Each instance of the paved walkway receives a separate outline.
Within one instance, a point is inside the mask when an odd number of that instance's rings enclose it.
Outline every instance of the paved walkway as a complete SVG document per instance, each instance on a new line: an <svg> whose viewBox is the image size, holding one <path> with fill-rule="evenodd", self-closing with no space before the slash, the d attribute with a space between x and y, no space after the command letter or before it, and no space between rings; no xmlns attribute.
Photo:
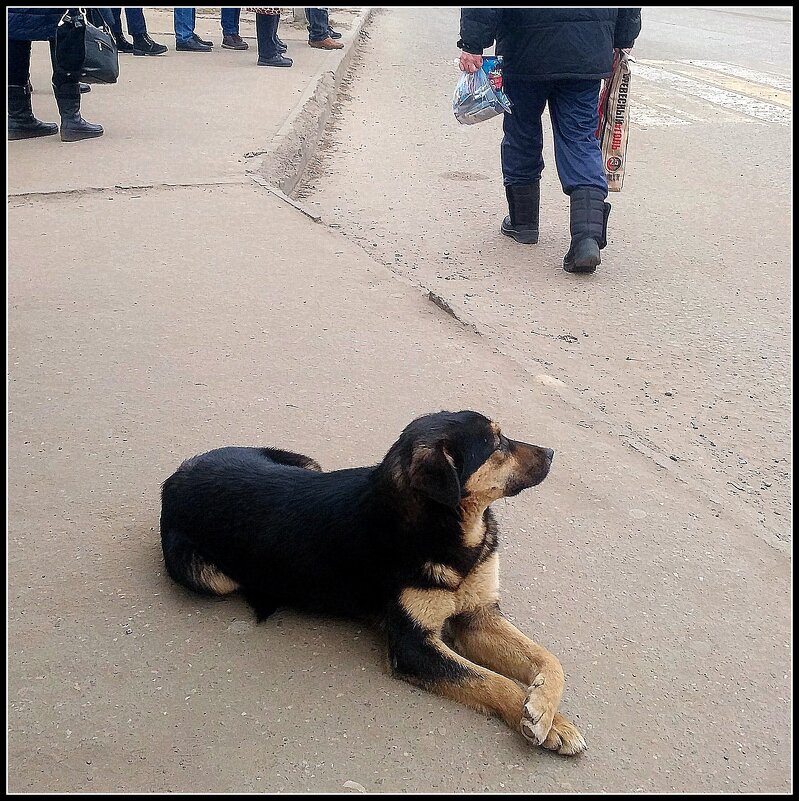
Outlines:
<svg viewBox="0 0 799 801"><path fill-rule="evenodd" d="M124 59L120 85L96 88L83 103L87 118L107 126L98 140L68 144L53 138L9 143L9 582L8 785L11 792L340 791L351 781L374 791L785 791L790 753L788 568L764 542L735 535L684 486L610 436L540 365L515 365L333 230L315 223L248 176L245 152L268 149L299 106L278 99L318 98L316 84L348 53L322 53L291 43L295 70L256 69L254 51ZM158 539L159 485L186 456L228 443L273 445L308 453L329 469L377 462L412 417L441 408L478 408L503 423L510 435L556 449L554 470L542 486L496 507L503 529L503 607L516 623L560 656L568 676L563 711L579 723L592 750L573 761L530 748L502 724L389 677L378 637L355 625L281 613L257 628L241 599L211 600L182 591L164 573ZM39 116L54 120L44 53L38 51L33 75ZM152 33L163 40L164 19L150 11ZM218 33L211 17L202 19L202 35Z"/></svg>

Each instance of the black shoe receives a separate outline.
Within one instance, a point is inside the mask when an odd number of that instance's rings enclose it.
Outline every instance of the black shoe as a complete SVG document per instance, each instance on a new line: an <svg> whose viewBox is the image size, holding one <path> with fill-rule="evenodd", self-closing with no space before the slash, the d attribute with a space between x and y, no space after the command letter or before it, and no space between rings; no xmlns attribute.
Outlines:
<svg viewBox="0 0 799 801"><path fill-rule="evenodd" d="M53 123L46 123L36 119L32 112L30 93L26 86L8 86L8 140L17 140L58 134L58 125Z"/></svg>
<svg viewBox="0 0 799 801"><path fill-rule="evenodd" d="M256 65L260 66L287 67L291 67L293 63L292 59L284 56L280 54L268 59L259 58Z"/></svg>
<svg viewBox="0 0 799 801"><path fill-rule="evenodd" d="M278 47L278 51L281 53L285 53L288 48L286 44L278 37L276 36L274 37Z"/></svg>
<svg viewBox="0 0 799 801"><path fill-rule="evenodd" d="M536 181L530 184L520 185L509 185L505 187L509 211L509 215L504 218L501 225L501 232L522 244L537 244L539 236L539 221L540 181Z"/></svg>
<svg viewBox="0 0 799 801"><path fill-rule="evenodd" d="M328 36L333 39L338 39L342 38L342 34L339 32L334 31L331 27L328 30Z"/></svg>
<svg viewBox="0 0 799 801"><path fill-rule="evenodd" d="M607 245L607 224L611 206L605 201L606 193L594 187L579 187L570 194L570 223L571 245L563 260L563 267L567 272L578 273L593 273L601 262L600 251Z"/></svg>
<svg viewBox="0 0 799 801"><path fill-rule="evenodd" d="M80 116L80 93L77 83L53 87L57 104L61 118L60 137L62 141L70 142L102 136L104 131L102 126L89 123Z"/></svg>
<svg viewBox="0 0 799 801"><path fill-rule="evenodd" d="M176 43L176 51L201 52L210 52L213 48L191 38L186 40L178 40Z"/></svg>
<svg viewBox="0 0 799 801"><path fill-rule="evenodd" d="M134 52L134 44L126 39L124 33L121 31L117 33L112 33L119 53L130 53Z"/></svg>
<svg viewBox="0 0 799 801"><path fill-rule="evenodd" d="M87 83L83 82L79 82L79 90L81 94L83 94L91 92L91 85ZM33 93L33 88L31 83L29 79L27 86L29 93Z"/></svg>
<svg viewBox="0 0 799 801"><path fill-rule="evenodd" d="M244 41L239 34L223 34L222 48L226 49L241 50L241 51L249 49L248 43Z"/></svg>
<svg viewBox="0 0 799 801"><path fill-rule="evenodd" d="M133 39L133 45L134 47L133 54L138 56L145 55L155 56L160 55L168 51L168 48L164 45L156 42L151 39L147 32L140 34L134 34Z"/></svg>
<svg viewBox="0 0 799 801"><path fill-rule="evenodd" d="M213 47L214 45L213 41L205 40L201 39L196 33L193 33L191 38L195 41L201 44L209 47Z"/></svg>

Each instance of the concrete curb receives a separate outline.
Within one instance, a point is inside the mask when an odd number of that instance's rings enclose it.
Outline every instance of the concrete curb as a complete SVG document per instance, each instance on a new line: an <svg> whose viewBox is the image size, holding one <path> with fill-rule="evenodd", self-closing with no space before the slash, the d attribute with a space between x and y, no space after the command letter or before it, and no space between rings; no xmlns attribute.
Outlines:
<svg viewBox="0 0 799 801"><path fill-rule="evenodd" d="M361 11L353 27L354 32L336 69L323 72L310 81L298 102L268 146L268 151L257 170L247 170L251 177L259 176L286 196L290 196L298 184L306 167L316 152L325 127L329 119L339 87L350 66L362 39L363 31L376 9L368 6Z"/></svg>

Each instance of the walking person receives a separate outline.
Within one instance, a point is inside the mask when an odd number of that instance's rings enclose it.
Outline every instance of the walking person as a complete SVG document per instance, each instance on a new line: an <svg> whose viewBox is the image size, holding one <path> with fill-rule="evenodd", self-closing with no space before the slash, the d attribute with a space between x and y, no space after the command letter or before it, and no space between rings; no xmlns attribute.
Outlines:
<svg viewBox="0 0 799 801"><path fill-rule="evenodd" d="M345 46L336 40L341 38L341 34L335 31L330 27L329 18L329 13L327 8L305 8L305 12L308 23L309 37L309 45L314 48L330 50L341 49Z"/></svg>
<svg viewBox="0 0 799 801"><path fill-rule="evenodd" d="M280 40L277 34L280 18L280 9L276 7L253 7L248 10L255 11L256 30L258 49L258 59L257 64L260 66L291 67L293 63L292 59L284 55L287 49L286 45Z"/></svg>
<svg viewBox="0 0 799 801"><path fill-rule="evenodd" d="M503 88L511 103L512 112L504 115L501 163L509 213L501 224L502 233L523 244L536 244L539 236L540 177L544 167L542 113L548 104L553 131L556 168L564 192L570 199L570 246L562 262L567 272L593 273L601 261L600 252L606 245L610 204L605 202L608 190L600 146L595 134L598 127L598 103L601 80L611 75L614 49L631 49L641 29L640 8L582 8L462 8L458 46L461 50L460 68L471 73L482 67L482 52L496 42L496 54L503 57Z"/></svg>
<svg viewBox="0 0 799 801"><path fill-rule="evenodd" d="M131 53L135 55L161 55L169 50L166 46L152 40L148 34L143 8L124 8L128 31L133 39L132 44L124 35L122 23L122 8L111 8L113 19L111 30L116 42L118 53Z"/></svg>
<svg viewBox="0 0 799 801"><path fill-rule="evenodd" d="M58 65L55 53L56 28L67 9L43 8L8 8L8 135L10 141L59 134L62 141L71 142L101 136L104 132L102 126L85 122L80 113L81 98L79 74L64 72ZM48 41L53 71L52 84L60 117L60 125L40 121L33 114L31 101L30 80L31 45L33 41Z"/></svg>

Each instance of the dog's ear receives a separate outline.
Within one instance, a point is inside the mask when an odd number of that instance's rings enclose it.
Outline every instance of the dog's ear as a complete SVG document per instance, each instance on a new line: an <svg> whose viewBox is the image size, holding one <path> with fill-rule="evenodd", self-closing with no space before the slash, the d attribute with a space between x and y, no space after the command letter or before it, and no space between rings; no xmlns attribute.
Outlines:
<svg viewBox="0 0 799 801"><path fill-rule="evenodd" d="M414 448L410 468L410 485L425 494L437 502L452 507L457 507L460 501L461 493L460 481L453 461L442 442L431 445L418 445Z"/></svg>

